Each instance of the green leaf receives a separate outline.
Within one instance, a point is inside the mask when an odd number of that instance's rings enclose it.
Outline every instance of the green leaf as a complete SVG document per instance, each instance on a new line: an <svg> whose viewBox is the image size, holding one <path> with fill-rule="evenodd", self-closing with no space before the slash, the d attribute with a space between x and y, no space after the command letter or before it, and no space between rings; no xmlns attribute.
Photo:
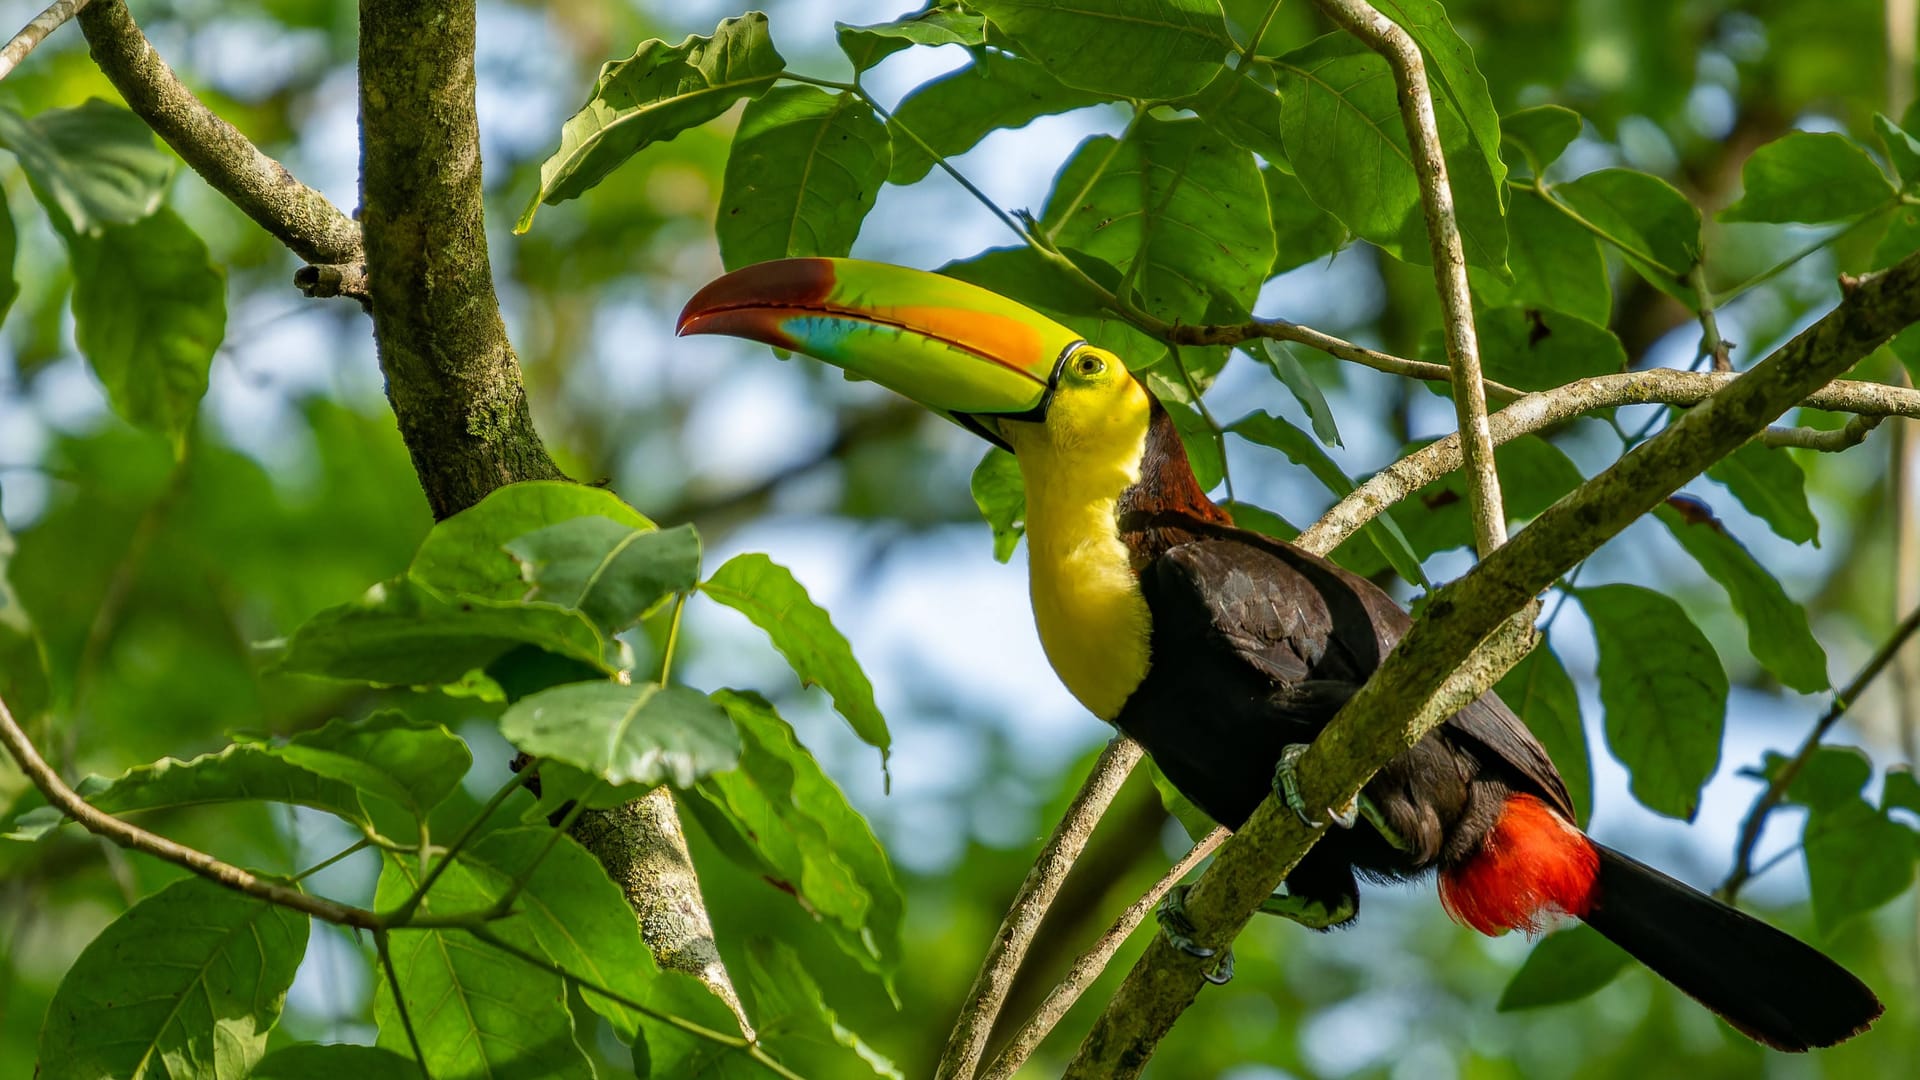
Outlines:
<svg viewBox="0 0 1920 1080"><path fill-rule="evenodd" d="M20 289L16 274L17 238L16 226L4 192L0 189L0 321L4 320L6 314L19 294Z"/></svg>
<svg viewBox="0 0 1920 1080"><path fill-rule="evenodd" d="M1647 808L1671 817L1691 820L1698 808L1700 790L1718 766L1729 686L1719 656L1679 603L1664 594L1633 585L1613 584L1575 591L1593 626L1599 653L1598 670L1608 746L1630 773L1630 791Z"/></svg>
<svg viewBox="0 0 1920 1080"><path fill-rule="evenodd" d="M1612 285L1597 239L1569 216L1532 191L1516 192L1508 208L1510 246L1508 258L1514 281L1506 284L1491 274L1474 269L1472 282L1475 301L1490 308L1508 304L1558 310L1605 328L1611 317Z"/></svg>
<svg viewBox="0 0 1920 1080"><path fill-rule="evenodd" d="M1220 504L1230 513L1235 526L1291 542L1298 537L1300 530L1281 516L1259 506L1238 501L1228 500Z"/></svg>
<svg viewBox="0 0 1920 1080"><path fill-rule="evenodd" d="M1499 697L1525 721L1526 725L1543 746L1564 779L1580 826L1590 819L1592 808L1591 760L1576 688L1549 642L1545 639L1503 677L1495 688Z"/></svg>
<svg viewBox="0 0 1920 1080"><path fill-rule="evenodd" d="M842 1077L871 1074L893 1080L903 1080L903 1075L892 1063L845 1026L825 1003L820 988L795 950L784 942L756 937L747 943L746 994L759 1038L771 1044L779 1061L807 1075Z"/></svg>
<svg viewBox="0 0 1920 1080"><path fill-rule="evenodd" d="M859 738L881 751L883 768L892 743L885 721L874 703L871 686L844 637L832 624L827 612L813 602L791 572L760 553L746 553L729 560L699 588L711 598L737 610L767 634L804 685L820 685Z"/></svg>
<svg viewBox="0 0 1920 1080"><path fill-rule="evenodd" d="M1505 509L1510 520L1530 520L1584 481L1584 476L1564 451L1536 435L1519 437L1495 447L1495 462L1502 484ZM1400 523L1411 546L1421 558L1452 548L1471 548L1474 542L1463 473L1456 470L1416 491L1393 508L1390 515Z"/></svg>
<svg viewBox="0 0 1920 1080"><path fill-rule="evenodd" d="M296 630L277 666L282 671L393 686L434 686L460 682L469 672L482 669L522 644L532 646L609 674L627 666L620 643L608 643L581 611L539 602L503 603L468 596L450 597L403 576L373 587L359 600L320 611Z"/></svg>
<svg viewBox="0 0 1920 1080"><path fill-rule="evenodd" d="M1726 590L1735 610L1747 625L1749 648L1755 658L1787 686L1801 693L1814 693L1830 688L1826 654L1811 632L1804 609L1787 596L1777 579L1736 540L1703 502L1676 496L1657 508L1656 515L1693 559Z"/></svg>
<svg viewBox="0 0 1920 1080"><path fill-rule="evenodd" d="M1353 483L1332 459L1305 433L1279 417L1256 410L1228 425L1226 430L1248 440L1280 451L1296 464L1304 467L1337 496L1343 497L1353 491ZM1382 515L1363 526L1358 535L1374 545L1404 579L1423 586L1427 584L1418 557L1392 516Z"/></svg>
<svg viewBox="0 0 1920 1080"><path fill-rule="evenodd" d="M1288 161L1280 121L1281 101L1274 89L1258 83L1241 71L1223 67L1195 97L1184 104L1218 133L1240 146L1257 154L1273 165L1284 165Z"/></svg>
<svg viewBox="0 0 1920 1080"><path fill-rule="evenodd" d="M611 681L566 683L525 697L510 705L499 719L501 735L524 752L579 768L611 784L654 785L665 782L684 789L711 772L736 767L741 742L727 713L696 690L645 683L627 685Z"/></svg>
<svg viewBox="0 0 1920 1080"><path fill-rule="evenodd" d="M534 1077L556 1080L593 1080L594 1070L578 1046L562 979L454 929L395 929L390 936L391 957L409 1018L420 1041L426 1071L435 1078ZM504 893L508 879L461 857L441 875L419 909L422 914L454 915L482 910ZM378 910L391 910L409 898L420 882L418 860L386 851L374 899ZM399 1053L410 1053L390 981L377 979L373 1014L379 1028L377 1044ZM498 933L524 948L530 932L524 925L502 926ZM516 925L529 917L522 913L507 921Z"/></svg>
<svg viewBox="0 0 1920 1080"><path fill-rule="evenodd" d="M1502 134L1501 121L1486 81L1476 65L1472 49L1451 24L1442 5L1434 0L1378 0L1375 7L1406 30L1421 48L1426 61L1426 74L1435 100L1436 112L1445 107L1463 120L1497 191L1504 185L1507 169L1499 153Z"/></svg>
<svg viewBox="0 0 1920 1080"><path fill-rule="evenodd" d="M1858 747L1817 746L1787 786L1782 798L1787 802L1818 811L1839 809L1858 801L1873 772L1871 759ZM1741 770L1746 775L1754 775L1773 783L1788 765L1789 758L1769 750L1765 755L1760 770Z"/></svg>
<svg viewBox="0 0 1920 1080"><path fill-rule="evenodd" d="M704 777L683 803L727 856L793 897L826 926L843 952L888 981L901 962L901 924L904 902L886 854L867 823L768 702L752 693L722 690L712 696L731 715L740 732L743 747L738 768Z"/></svg>
<svg viewBox="0 0 1920 1080"><path fill-rule="evenodd" d="M581 610L608 638L636 624L671 594L689 592L698 581L701 552L699 536L690 524L662 530L622 523L594 515L568 519L521 536L504 545L509 553L523 563L524 578L535 587L529 598Z"/></svg>
<svg viewBox="0 0 1920 1080"><path fill-rule="evenodd" d="M1556 198L1602 232L1650 282L1691 306L1698 303L1685 279L1702 255L1700 211L1671 185L1655 176L1627 169L1603 169L1553 187Z"/></svg>
<svg viewBox="0 0 1920 1080"><path fill-rule="evenodd" d="M1014 454L991 446L973 472L970 483L973 499L992 531L996 561L1008 562L1024 530L1025 524L1025 500L1024 481Z"/></svg>
<svg viewBox="0 0 1920 1080"><path fill-rule="evenodd" d="M1882 796L1883 809L1900 808L1920 816L1920 780L1916 778L1910 765L1897 765L1887 769Z"/></svg>
<svg viewBox="0 0 1920 1080"><path fill-rule="evenodd" d="M1805 490L1805 473L1787 450L1771 448L1755 439L1707 469L1707 477L1725 486L1748 511L1766 522L1776 534L1797 544L1811 543L1819 547L1819 524L1810 507Z"/></svg>
<svg viewBox="0 0 1920 1080"><path fill-rule="evenodd" d="M1507 113L1500 121L1503 139L1520 150L1536 178L1543 173L1582 132L1583 120L1575 111L1559 105L1542 105Z"/></svg>
<svg viewBox="0 0 1920 1080"><path fill-rule="evenodd" d="M1350 236L1345 225L1314 203L1295 175L1270 167L1262 170L1262 178L1267 190L1269 212L1276 238L1276 258L1270 270L1270 275L1276 275L1337 251L1349 241Z"/></svg>
<svg viewBox="0 0 1920 1080"><path fill-rule="evenodd" d="M1199 120L1163 120L1143 115L1125 143L1100 135L1084 141L1057 178L1042 220L1060 245L1095 256L1129 275L1146 309L1168 319L1204 320L1214 297L1241 312L1250 307L1276 258L1265 187L1251 153L1229 144Z"/></svg>
<svg viewBox="0 0 1920 1080"><path fill-rule="evenodd" d="M809 256L841 257L848 254L889 170L892 156L888 132L864 101L851 93L828 93L816 87L800 85L775 88L748 104L736 134L725 172L716 227L724 265L730 270L769 259Z"/></svg>
<svg viewBox="0 0 1920 1080"><path fill-rule="evenodd" d="M632 57L603 66L587 104L563 125L559 149L542 164L540 185L515 225L516 233L526 232L540 203L556 204L586 192L640 150L655 142L665 141L720 115L741 98L755 98L769 90L786 65L769 36L766 14L753 12L721 22L711 37L690 35L676 46L655 38L641 44Z"/></svg>
<svg viewBox="0 0 1920 1080"><path fill-rule="evenodd" d="M1628 359L1620 340L1607 328L1574 315L1547 308L1508 306L1479 311L1475 321L1479 332L1483 369L1487 377L1523 390L1546 390L1583 378L1626 371ZM1437 332L1430 336L1430 345L1444 357L1444 349Z"/></svg>
<svg viewBox="0 0 1920 1080"><path fill-rule="evenodd" d="M39 637L21 601L9 581L9 568L16 546L13 536L0 518L0 701L4 701L17 721L24 724L38 717L49 705L50 691Z"/></svg>
<svg viewBox="0 0 1920 1080"><path fill-rule="evenodd" d="M1224 453L1219 437L1203 415L1198 410L1179 399L1160 392L1159 378L1149 380L1149 387L1154 389L1180 437L1195 480L1202 491L1209 491L1221 484L1225 471Z"/></svg>
<svg viewBox="0 0 1920 1080"><path fill-rule="evenodd" d="M1719 214L1721 221L1820 223L1848 218L1888 206L1896 195L1895 189L1864 149L1841 134L1794 131L1755 150L1742 169L1744 196Z"/></svg>
<svg viewBox="0 0 1920 1080"><path fill-rule="evenodd" d="M205 242L171 209L160 209L134 224L105 226L96 237L78 236L69 241L75 284L72 297L76 343L105 387L114 411L129 423L171 436L177 447L192 423L200 400L206 393L211 359L225 336L226 288L222 274L212 265Z"/></svg>
<svg viewBox="0 0 1920 1080"><path fill-rule="evenodd" d="M910 184L924 178L936 163L933 152L950 159L971 149L993 131L1021 128L1039 117L1065 112L1100 102L1100 96L1066 87L1039 65L1000 52L980 51L969 66L919 86L902 99L887 126L893 135L893 156L888 180L896 184Z"/></svg>
<svg viewBox="0 0 1920 1080"><path fill-rule="evenodd" d="M1901 182L1902 191L1908 190L1920 183L1920 139L1916 139L1883 114L1875 113L1874 126Z"/></svg>
<svg viewBox="0 0 1920 1080"><path fill-rule="evenodd" d="M285 1046L267 1055L250 1074L250 1080L338 1080L344 1076L355 1080L420 1080L419 1067L412 1059L382 1048L342 1043L329 1044L297 1044Z"/></svg>
<svg viewBox="0 0 1920 1080"><path fill-rule="evenodd" d="M1226 29L1218 0L978 0L970 4L1016 44L1015 51L1036 61L1069 86L1117 97L1158 100L1182 98L1199 91L1214 75L1226 55L1237 48Z"/></svg>
<svg viewBox="0 0 1920 1080"><path fill-rule="evenodd" d="M1264 338L1257 347L1248 348L1249 354L1262 361L1289 390L1308 416L1315 436L1325 445L1337 447L1342 445L1335 418L1324 395L1293 351L1290 343Z"/></svg>
<svg viewBox="0 0 1920 1080"><path fill-rule="evenodd" d="M147 124L128 110L96 98L76 107L47 110L29 118L0 106L0 146L15 153L35 193L63 235L96 236L109 225L132 225L158 210L173 169L173 158L158 148Z"/></svg>
<svg viewBox="0 0 1920 1080"><path fill-rule="evenodd" d="M281 741L250 743L268 754L314 774L384 798L421 818L453 792L472 764L472 755L465 742L439 723L414 719L396 711L383 711L358 721L335 719L317 729L303 731Z"/></svg>
<svg viewBox="0 0 1920 1080"><path fill-rule="evenodd" d="M930 46L953 44L971 47L985 43L985 20L983 16L951 7L936 6L886 23L861 26L835 22L838 45L852 63L857 74L862 73L892 54L916 44Z"/></svg>
<svg viewBox="0 0 1920 1080"><path fill-rule="evenodd" d="M1916 842L1915 832L1857 797L1834 808L1811 812L1803 834L1803 845L1816 924L1824 935L1831 937L1854 917L1870 912L1904 893L1914 878Z"/></svg>
<svg viewBox="0 0 1920 1080"><path fill-rule="evenodd" d="M211 1080L244 1080L264 1054L269 1031L278 1020L308 939L308 917L195 877L181 879L134 905L98 935L68 970L48 1007L38 1046L41 1080L97 1080L102 1077L193 1077Z"/></svg>
<svg viewBox="0 0 1920 1080"><path fill-rule="evenodd" d="M1612 981L1627 967L1632 958L1623 950L1587 925L1578 925L1549 934L1538 943L1504 990L1497 1007L1502 1012L1566 1003L1589 996Z"/></svg>
<svg viewBox="0 0 1920 1080"><path fill-rule="evenodd" d="M214 803L259 800L305 806L329 812L361 826L371 823L356 789L349 783L325 776L284 759L257 745L238 744L185 761L170 757L129 769L114 780L89 776L77 789L90 805L106 813L120 815L142 811ZM19 817L8 838L34 841L68 820L58 808L43 806Z"/></svg>
<svg viewBox="0 0 1920 1080"><path fill-rule="evenodd" d="M1297 176L1314 201L1345 223L1353 232L1404 261L1426 265L1431 257L1417 179L1392 77L1385 61L1345 33L1335 32L1275 60L1281 81L1282 129ZM1436 100L1436 117L1468 263L1504 275L1507 242L1502 193L1466 123L1445 97Z"/></svg>
<svg viewBox="0 0 1920 1080"><path fill-rule="evenodd" d="M610 491L565 481L533 481L513 484L494 490L477 504L434 525L419 548L408 570L409 576L445 594L464 594L499 601L517 601L527 593L521 566L507 550L507 545L533 532L573 518L601 517L633 530L652 530L654 524Z"/></svg>

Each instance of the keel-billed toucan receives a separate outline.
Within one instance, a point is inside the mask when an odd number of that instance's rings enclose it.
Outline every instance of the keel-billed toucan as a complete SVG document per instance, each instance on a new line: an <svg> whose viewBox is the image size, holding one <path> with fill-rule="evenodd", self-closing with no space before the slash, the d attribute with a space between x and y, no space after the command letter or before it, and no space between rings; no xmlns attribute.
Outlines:
<svg viewBox="0 0 1920 1080"><path fill-rule="evenodd" d="M1409 616L1375 584L1290 544L1239 529L1198 487L1170 417L1118 358L1050 319L992 292L936 274L857 260L810 258L765 262L726 275L697 292L679 318L680 334L731 334L814 356L906 395L1015 453L1026 487L1031 596L1041 641L1060 679L1089 710L1140 742L1179 791L1222 825L1240 826L1269 792L1293 748L1312 741L1408 628ZM1367 826L1332 830L1301 860L1268 908L1320 928L1348 923L1358 908L1356 876L1399 881L1438 869L1442 904L1455 919L1485 933L1536 928L1554 912L1579 917L1753 1039L1787 1051L1831 1045L1862 1031L1882 1010L1873 993L1847 971L1807 945L1583 835L1556 767L1516 715L1488 692L1384 767L1363 789Z"/></svg>

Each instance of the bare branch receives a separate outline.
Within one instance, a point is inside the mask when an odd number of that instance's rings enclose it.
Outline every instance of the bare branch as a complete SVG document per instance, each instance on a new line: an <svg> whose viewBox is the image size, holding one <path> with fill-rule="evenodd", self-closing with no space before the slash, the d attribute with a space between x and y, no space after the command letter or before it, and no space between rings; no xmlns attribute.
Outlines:
<svg viewBox="0 0 1920 1080"><path fill-rule="evenodd" d="M1490 436L1464 248L1459 230L1432 98L1420 50L1410 34L1363 0L1316 0L1327 15L1388 62L1399 91L1399 104L1412 152L1412 164L1419 181L1437 287L1459 432L1464 450L1469 503L1478 553L1482 558L1506 541L1506 520Z"/></svg>
<svg viewBox="0 0 1920 1080"><path fill-rule="evenodd" d="M1759 433L1766 424L1920 317L1920 258L1918 254L1855 284L1837 308L1763 361L1563 499L1458 580L1434 591L1425 610L1378 669L1312 744L1297 770L1308 806L1342 806L1383 765L1465 701L1459 696L1511 659L1528 636L1536 594L1691 478ZM1199 944L1217 948L1228 944L1319 835L1276 799L1269 797L1223 847L1186 899ZM1069 1077L1134 1077L1203 984L1201 963L1156 937L1107 1005L1068 1069ZM1478 650L1495 653L1464 674L1457 669Z"/></svg>
<svg viewBox="0 0 1920 1080"><path fill-rule="evenodd" d="M364 261L360 227L319 193L306 186L188 91L145 38L122 0L99 0L80 13L79 22L96 63L133 110L211 186L302 259L312 263L357 266Z"/></svg>
<svg viewBox="0 0 1920 1080"><path fill-rule="evenodd" d="M122 847L146 853L184 868L200 876L263 901L286 907L336 925L375 930L383 928L383 921L375 912L342 904L268 880L202 852L153 833L94 808L72 790L44 760L4 703L0 700L0 741L34 786L55 806L90 832Z"/></svg>
<svg viewBox="0 0 1920 1080"><path fill-rule="evenodd" d="M1858 445L1885 419L1878 416L1856 415L1839 429L1819 429L1807 427L1792 427L1770 426L1758 437L1766 446L1778 448L1799 448L1822 452L1840 452Z"/></svg>
<svg viewBox="0 0 1920 1080"><path fill-rule="evenodd" d="M0 79L4 79L25 57L56 29L71 19L88 5L89 0L56 0L26 24L4 47L0 47Z"/></svg>
<svg viewBox="0 0 1920 1080"><path fill-rule="evenodd" d="M1041 1044L1089 986L1099 977L1120 947L1173 886L1179 882L1217 848L1229 834L1225 828L1216 828L1179 859L1147 892L1121 912L1109 929L1073 965L983 1074L985 1080L1009 1080Z"/></svg>
<svg viewBox="0 0 1920 1080"><path fill-rule="evenodd" d="M1143 754L1139 744L1123 736L1116 736L1105 748L1037 858L994 937L955 1024L937 1070L938 1080L971 1080L979 1066L994 1025L1021 964L1046 913L1109 804Z"/></svg>

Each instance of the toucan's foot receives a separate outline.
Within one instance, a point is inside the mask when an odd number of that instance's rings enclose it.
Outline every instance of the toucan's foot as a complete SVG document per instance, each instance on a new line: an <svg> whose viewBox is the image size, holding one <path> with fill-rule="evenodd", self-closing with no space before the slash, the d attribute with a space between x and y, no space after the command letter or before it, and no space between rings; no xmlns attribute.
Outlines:
<svg viewBox="0 0 1920 1080"><path fill-rule="evenodd" d="M1185 911L1184 898L1189 886L1177 884L1169 890L1156 909L1156 918L1169 943L1178 950L1199 959L1208 959L1216 956L1217 950L1201 945L1193 939L1195 928ZM1232 951L1229 947L1212 968L1202 973L1205 980L1215 985L1222 985L1231 980L1234 972L1234 961Z"/></svg>
<svg viewBox="0 0 1920 1080"><path fill-rule="evenodd" d="M1285 893L1275 893L1261 903L1257 911L1288 919L1313 930L1325 930L1349 921L1357 914L1357 899L1351 896L1344 896L1331 906L1323 902Z"/></svg>
<svg viewBox="0 0 1920 1080"><path fill-rule="evenodd" d="M1307 744L1291 744L1283 748L1275 770L1273 783L1274 789L1303 822L1314 829L1322 825L1309 811L1299 788L1297 772L1298 760L1307 750ZM1360 801L1357 797L1339 810L1325 809L1332 824L1351 829L1358 820L1361 812Z"/></svg>

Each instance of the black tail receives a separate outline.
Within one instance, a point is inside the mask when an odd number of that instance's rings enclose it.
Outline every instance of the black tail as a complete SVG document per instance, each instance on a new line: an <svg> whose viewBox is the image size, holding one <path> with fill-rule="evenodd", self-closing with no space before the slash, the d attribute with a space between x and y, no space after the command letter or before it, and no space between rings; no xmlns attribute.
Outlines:
<svg viewBox="0 0 1920 1080"><path fill-rule="evenodd" d="M1597 887L1585 922L1746 1035L1775 1049L1797 1052L1836 1044L1864 1031L1884 1010L1873 992L1843 967L1797 939L1622 854L1595 843L1599 856Z"/></svg>

